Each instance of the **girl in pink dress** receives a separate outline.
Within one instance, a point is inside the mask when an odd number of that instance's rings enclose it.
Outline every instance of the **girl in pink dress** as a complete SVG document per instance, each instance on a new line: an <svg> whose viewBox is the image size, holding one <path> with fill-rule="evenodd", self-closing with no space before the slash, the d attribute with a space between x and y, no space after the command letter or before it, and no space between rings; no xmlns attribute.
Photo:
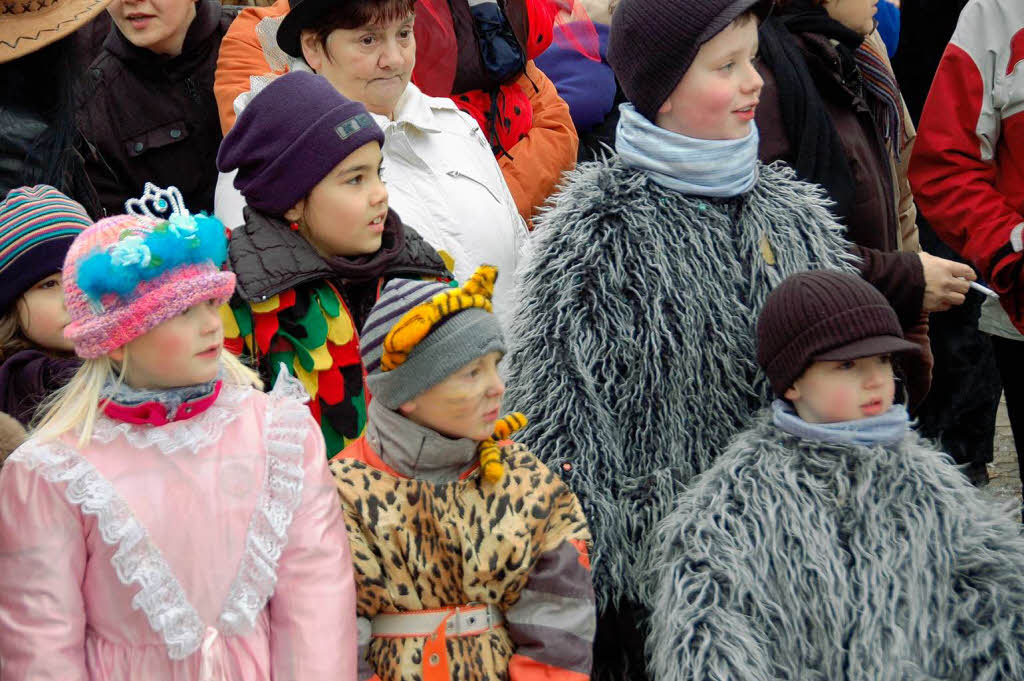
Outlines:
<svg viewBox="0 0 1024 681"><path fill-rule="evenodd" d="M217 308L234 292L235 276L219 269L227 253L224 227L215 219L187 214L173 191L154 197L177 208L168 219L156 218L142 203L141 214L110 217L87 228L73 243L65 260L63 286L71 322L64 330L84 364L65 389L56 394L36 433L10 457L0 473L0 676L5 681L151 680L250 681L355 680L357 642L352 564L334 484L327 469L322 436L305 405L303 389L284 372L270 394L260 393L256 375L222 349L223 330Z"/></svg>

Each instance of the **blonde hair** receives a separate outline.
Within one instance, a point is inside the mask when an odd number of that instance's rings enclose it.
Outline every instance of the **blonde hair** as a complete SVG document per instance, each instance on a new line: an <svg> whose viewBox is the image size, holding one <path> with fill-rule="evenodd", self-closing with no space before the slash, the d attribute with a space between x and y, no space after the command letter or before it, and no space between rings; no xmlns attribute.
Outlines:
<svg viewBox="0 0 1024 681"><path fill-rule="evenodd" d="M101 391L110 380L119 385L123 380L124 368L128 361L127 347L124 360L120 365L106 356L86 360L68 383L53 393L40 408L32 425L31 436L40 441L54 440L69 432L77 431L79 435L77 445L84 446L91 438L101 406ZM263 384L257 373L229 351L222 348L220 358L225 383L262 389Z"/></svg>

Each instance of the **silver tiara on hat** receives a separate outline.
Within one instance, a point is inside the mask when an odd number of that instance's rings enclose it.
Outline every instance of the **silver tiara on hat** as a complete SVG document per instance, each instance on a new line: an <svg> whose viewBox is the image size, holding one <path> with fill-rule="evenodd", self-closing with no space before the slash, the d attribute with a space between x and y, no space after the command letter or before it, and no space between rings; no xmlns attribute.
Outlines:
<svg viewBox="0 0 1024 681"><path fill-rule="evenodd" d="M181 193L176 187L172 186L162 189L150 182L145 182L144 191L141 197L129 199L124 204L126 214L167 220L176 215L192 215L187 209Z"/></svg>

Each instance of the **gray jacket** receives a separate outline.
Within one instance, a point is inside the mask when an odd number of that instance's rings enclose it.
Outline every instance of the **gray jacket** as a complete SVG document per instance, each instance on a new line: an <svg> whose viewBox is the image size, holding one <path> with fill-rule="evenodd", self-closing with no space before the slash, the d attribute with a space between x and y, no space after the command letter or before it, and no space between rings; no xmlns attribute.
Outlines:
<svg viewBox="0 0 1024 681"><path fill-rule="evenodd" d="M538 219L519 281L519 308L512 327L506 407L524 412L531 422L520 438L553 470L557 470L581 500L594 536L593 572L600 609L620 601L644 602L642 569L647 553L646 541L690 479L705 468L758 409L769 404L770 389L757 367L755 322L768 292L790 273L824 267L852 269L840 226L829 215L823 189L797 180L788 166L760 166L760 179L749 193L731 200L708 200L663 188L615 158L579 165L549 210Z"/></svg>
<svg viewBox="0 0 1024 681"><path fill-rule="evenodd" d="M774 427L768 414L758 419L680 499L658 533L656 603L648 645L651 672L660 681L728 679L732 681L814 680L843 681L992 681L1024 678L1024 544L1018 516L1001 511L971 486L945 455L930 449L912 432L899 445L872 447L828 444L796 438Z"/></svg>

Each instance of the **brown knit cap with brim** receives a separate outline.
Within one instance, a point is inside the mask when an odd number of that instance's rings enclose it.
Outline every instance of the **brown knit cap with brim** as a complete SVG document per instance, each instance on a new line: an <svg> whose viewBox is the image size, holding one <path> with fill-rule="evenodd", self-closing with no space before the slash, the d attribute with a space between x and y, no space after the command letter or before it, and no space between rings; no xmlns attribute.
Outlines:
<svg viewBox="0 0 1024 681"><path fill-rule="evenodd" d="M615 9L612 19L607 56L608 61L627 98L642 115L653 121L661 104L668 98L689 68L701 46L720 32L745 12L752 9L762 20L770 11L774 0L621 0Z"/></svg>
<svg viewBox="0 0 1024 681"><path fill-rule="evenodd" d="M783 281L768 297L758 319L758 362L766 374L776 394L782 396L814 361L842 361L890 353L920 352L920 347L905 340L895 312L880 292L858 276L844 272L820 270L794 274Z"/></svg>

